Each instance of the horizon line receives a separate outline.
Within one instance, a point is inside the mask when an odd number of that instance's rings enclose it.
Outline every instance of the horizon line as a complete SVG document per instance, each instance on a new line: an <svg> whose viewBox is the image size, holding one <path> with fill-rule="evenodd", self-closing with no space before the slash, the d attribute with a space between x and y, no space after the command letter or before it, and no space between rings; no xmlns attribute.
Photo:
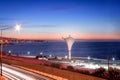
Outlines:
<svg viewBox="0 0 120 80"><path fill-rule="evenodd" d="M54 40L52 41L57 40L64 40L62 38L60 39L33 39L27 38L29 39L25 38L27 39L23 38L19 38L9 37L5 37L3 38L11 39L24 40L49 40L47 41L51 40L50 41ZM74 39L78 41L81 40L87 40L92 41L97 40L95 41L106 40L104 41L109 40L111 41L114 40L116 41L117 40L117 41L120 40L120 39L104 39L105 38L101 39L92 39L94 38L89 39L85 39L81 38L82 39L74 38Z"/></svg>

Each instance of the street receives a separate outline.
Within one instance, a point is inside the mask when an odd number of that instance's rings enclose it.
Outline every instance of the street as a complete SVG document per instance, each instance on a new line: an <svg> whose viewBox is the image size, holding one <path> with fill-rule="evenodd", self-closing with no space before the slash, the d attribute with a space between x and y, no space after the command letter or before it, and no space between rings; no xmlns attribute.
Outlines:
<svg viewBox="0 0 120 80"><path fill-rule="evenodd" d="M6 80L52 80L52 79L39 75L25 70L12 66L4 64L3 65L2 69L3 71L3 76L4 76Z"/></svg>

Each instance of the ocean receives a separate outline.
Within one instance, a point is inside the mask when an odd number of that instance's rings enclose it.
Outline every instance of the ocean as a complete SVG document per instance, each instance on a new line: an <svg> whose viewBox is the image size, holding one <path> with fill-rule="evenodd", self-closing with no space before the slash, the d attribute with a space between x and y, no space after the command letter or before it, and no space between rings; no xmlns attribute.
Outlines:
<svg viewBox="0 0 120 80"><path fill-rule="evenodd" d="M35 56L40 55L41 51L43 54L43 55L47 56L51 54L53 56L61 56L63 57L68 54L67 50L67 46L65 42L63 41L44 41L46 42L42 42L26 43L16 43L12 45L4 45L3 47L3 51L8 54L9 53L11 53L15 55L20 55L31 56ZM120 41L77 41L73 44L72 49L72 56L77 57L88 57L88 56L92 58L107 59L108 55L111 59L113 57L118 60L120 59Z"/></svg>

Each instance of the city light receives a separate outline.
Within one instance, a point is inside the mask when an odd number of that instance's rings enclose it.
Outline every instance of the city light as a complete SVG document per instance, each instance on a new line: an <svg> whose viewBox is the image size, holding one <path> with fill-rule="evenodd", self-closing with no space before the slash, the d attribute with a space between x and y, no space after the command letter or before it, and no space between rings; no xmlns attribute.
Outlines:
<svg viewBox="0 0 120 80"><path fill-rule="evenodd" d="M21 29L21 25L20 24L16 24L15 29L15 30L19 31Z"/></svg>
<svg viewBox="0 0 120 80"><path fill-rule="evenodd" d="M113 56L112 60L115 61L115 58Z"/></svg>
<svg viewBox="0 0 120 80"><path fill-rule="evenodd" d="M27 52L28 56L31 52L29 51Z"/></svg>
<svg viewBox="0 0 120 80"><path fill-rule="evenodd" d="M11 53L11 50L9 50L8 53Z"/></svg>
<svg viewBox="0 0 120 80"><path fill-rule="evenodd" d="M89 55L87 58L89 61L91 59Z"/></svg>

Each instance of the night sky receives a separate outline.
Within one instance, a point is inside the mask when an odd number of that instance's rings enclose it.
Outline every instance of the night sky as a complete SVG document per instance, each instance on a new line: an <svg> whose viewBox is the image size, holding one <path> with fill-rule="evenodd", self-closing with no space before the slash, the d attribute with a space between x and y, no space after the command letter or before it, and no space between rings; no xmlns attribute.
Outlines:
<svg viewBox="0 0 120 80"><path fill-rule="evenodd" d="M13 25L17 24L17 23L22 25L22 28L20 32L19 33L14 31L15 30L8 30L4 31L4 36L7 37L31 39L57 39L63 39L60 37L65 37L69 35L77 39L115 39L120 40L120 1L118 0L0 0L0 27L2 28L3 25Z"/></svg>

